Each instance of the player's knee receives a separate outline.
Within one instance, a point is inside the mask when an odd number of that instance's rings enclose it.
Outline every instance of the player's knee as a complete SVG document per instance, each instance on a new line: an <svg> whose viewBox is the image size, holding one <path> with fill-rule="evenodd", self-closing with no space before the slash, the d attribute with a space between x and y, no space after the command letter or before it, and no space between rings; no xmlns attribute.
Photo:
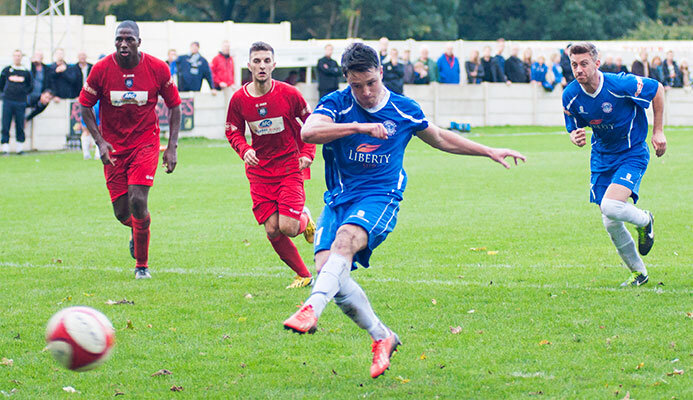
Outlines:
<svg viewBox="0 0 693 400"><path fill-rule="evenodd" d="M363 228L351 225L344 225L338 230L334 241L331 250L335 251L340 254L346 254L353 255L361 249L364 248L367 243L368 238L367 234Z"/></svg>
<svg viewBox="0 0 693 400"><path fill-rule="evenodd" d="M300 225L299 221L293 219L288 221L280 220L279 229L283 234L290 237L296 237L299 233Z"/></svg>
<svg viewBox="0 0 693 400"><path fill-rule="evenodd" d="M133 194L129 196L129 204L130 210L132 214L139 218L143 218L147 211L147 200L146 196L138 193L137 194Z"/></svg>
<svg viewBox="0 0 693 400"><path fill-rule="evenodd" d="M267 236L269 239L273 239L277 237L282 234L282 232L277 225L271 224L265 224L265 229Z"/></svg>
<svg viewBox="0 0 693 400"><path fill-rule="evenodd" d="M613 220L619 220L623 211L624 207L626 203L622 202L622 201L604 198L601 203L600 207L603 215Z"/></svg>

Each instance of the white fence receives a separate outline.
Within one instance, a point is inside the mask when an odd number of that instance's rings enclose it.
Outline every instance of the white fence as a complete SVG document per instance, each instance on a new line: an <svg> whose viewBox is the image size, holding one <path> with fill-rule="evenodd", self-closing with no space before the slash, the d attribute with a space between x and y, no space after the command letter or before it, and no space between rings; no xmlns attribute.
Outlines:
<svg viewBox="0 0 693 400"><path fill-rule="evenodd" d="M484 126L517 125L563 126L563 118L560 88L548 94L541 87L531 84L515 84L508 86L501 83L485 84L478 85L445 85L441 84L421 85L405 85L405 94L417 101L430 120L443 127L448 126L451 121L468 122L474 127ZM70 111L68 101L53 103L31 123L27 124L27 143L32 150L57 150L65 148L70 122ZM194 97L194 130L181 132L181 136L198 136L210 138L224 138L224 126L228 101L231 93L227 92L214 95L209 93L183 93L182 97ZM693 125L693 94L683 89L671 89L666 94L666 100L664 122L668 125ZM297 86L311 106L315 107L318 100L317 84L300 84ZM651 109L648 113L651 121Z"/></svg>

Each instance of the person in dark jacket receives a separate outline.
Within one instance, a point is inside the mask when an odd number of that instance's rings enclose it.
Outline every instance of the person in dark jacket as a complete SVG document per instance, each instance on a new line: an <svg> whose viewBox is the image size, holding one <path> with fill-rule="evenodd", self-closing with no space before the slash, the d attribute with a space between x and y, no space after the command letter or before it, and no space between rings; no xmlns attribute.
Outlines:
<svg viewBox="0 0 693 400"><path fill-rule="evenodd" d="M203 79L207 81L211 90L215 90L215 86L213 80L210 67L207 60L199 54L199 42L192 42L190 46L191 52L189 55L184 55L179 57L176 62L176 66L178 71L178 83L179 91L200 91Z"/></svg>
<svg viewBox="0 0 693 400"><path fill-rule="evenodd" d="M510 81L505 74L505 60L503 54L505 47L505 42L504 38L498 38L496 41L496 54L493 58L498 66L498 68L495 74L497 79L493 82L510 82Z"/></svg>
<svg viewBox="0 0 693 400"><path fill-rule="evenodd" d="M644 77L649 77L650 73L649 68L648 55L647 51L643 50L640 53L640 59L633 62L631 68L631 72L636 75Z"/></svg>
<svg viewBox="0 0 693 400"><path fill-rule="evenodd" d="M484 82L501 82L505 79L505 75L501 69L500 65L497 62L496 58L491 56L491 50L489 46L485 46L483 49L483 55L480 61L481 65L481 70L484 72L480 79Z"/></svg>
<svg viewBox="0 0 693 400"><path fill-rule="evenodd" d="M9 155L9 133L12 120L14 119L17 145L16 150L18 155L23 153L23 144L25 140L24 127L24 115L27 103L27 99L33 88L31 72L22 65L23 53L19 50L13 51L13 64L4 68L0 74L0 89L3 93L1 144L1 150L4 155Z"/></svg>
<svg viewBox="0 0 693 400"><path fill-rule="evenodd" d="M53 93L50 89L46 89L35 102L28 103L27 108L31 109L30 113L26 115L25 121L28 122L34 119L38 115L42 113L48 106L54 97Z"/></svg>
<svg viewBox="0 0 693 400"><path fill-rule="evenodd" d="M568 50L572 44L569 43L566 48L561 50L561 55L560 64L562 71L563 76L565 80L565 84L566 86L575 79L572 70L570 59L568 54Z"/></svg>
<svg viewBox="0 0 693 400"><path fill-rule="evenodd" d="M64 50L59 48L54 51L54 63L49 67L48 74L48 82L47 87L50 88L55 95L54 101L58 101L61 99L72 99L78 97L82 86L82 79L80 69L75 65L68 65L64 59Z"/></svg>
<svg viewBox="0 0 693 400"><path fill-rule="evenodd" d="M467 83L472 84L477 84L481 83L484 75L484 71L480 61L479 54L478 50L473 50L470 54L470 59L465 62L465 68L467 79Z"/></svg>
<svg viewBox="0 0 693 400"><path fill-rule="evenodd" d="M416 61L414 65L414 77L413 84L429 84L431 81L430 77L428 73L428 70L424 63L420 61Z"/></svg>
<svg viewBox="0 0 693 400"><path fill-rule="evenodd" d="M525 67L522 60L518 57L519 51L519 47L514 45L511 49L511 55L505 62L505 75L508 81L515 83L525 83L529 82L529 76L527 76Z"/></svg>
<svg viewBox="0 0 693 400"><path fill-rule="evenodd" d="M669 50L666 54L666 58L662 65L662 72L664 79L663 85L666 87L674 87L678 88L683 87L682 75L679 69L677 64L674 60L673 52Z"/></svg>
<svg viewBox="0 0 693 400"><path fill-rule="evenodd" d="M47 87L47 80L48 66L43 63L43 53L37 50L31 58L31 70L33 85L33 89L29 96L28 101L29 104L35 103L40 97Z"/></svg>
<svg viewBox="0 0 693 400"><path fill-rule="evenodd" d="M319 59L317 63L317 73L319 97L321 98L330 93L338 89L339 80L342 74L338 64L332 57L334 48L331 44L327 44L324 49L325 51L325 56Z"/></svg>
<svg viewBox="0 0 693 400"><path fill-rule="evenodd" d="M398 50L393 47L390 51L389 59L386 59L387 63L383 64L383 84L391 91L398 94L403 94L404 76L404 68L403 64L399 63L398 54Z"/></svg>

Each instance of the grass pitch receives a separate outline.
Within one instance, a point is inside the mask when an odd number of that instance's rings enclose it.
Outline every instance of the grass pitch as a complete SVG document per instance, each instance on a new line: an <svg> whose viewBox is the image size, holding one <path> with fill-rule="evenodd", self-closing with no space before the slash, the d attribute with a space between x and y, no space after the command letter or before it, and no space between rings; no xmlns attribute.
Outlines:
<svg viewBox="0 0 693 400"><path fill-rule="evenodd" d="M508 171L488 160L440 153L414 138L404 161L410 179L394 233L375 251L370 269L353 272L382 320L398 333L404 344L393 358L391 370L375 381L369 377L371 339L332 304L323 313L317 334L300 336L283 330L281 324L307 296L310 289L284 290L294 274L281 263L252 217L247 183L240 158L223 141L181 140L177 170L171 176L159 171L149 204L152 216L151 281L135 281L127 247L129 231L114 219L99 162L82 160L80 152L38 154L0 159L0 360L0 391L17 398L108 398L121 393L126 398L422 398L574 398L693 399L693 234L693 182L689 165L693 155L693 128L668 128L669 151L662 159L653 158L642 185L640 207L652 210L656 218L656 245L646 258L651 282L643 288L622 290L617 287L628 275L602 226L598 208L588 203L588 149L575 148L560 128L474 128L474 139L489 145L516 148L529 157L527 163ZM62 369L44 349L44 325L55 311L71 305L89 305L106 313L116 328L116 348L111 359L96 371L77 373ZM318 215L324 188L320 155L307 186L308 206ZM295 241L305 259L311 259L311 247L298 237ZM106 305L107 300L133 300L135 305ZM171 370L172 375L150 376L160 369ZM79 393L64 392L69 385Z"/></svg>

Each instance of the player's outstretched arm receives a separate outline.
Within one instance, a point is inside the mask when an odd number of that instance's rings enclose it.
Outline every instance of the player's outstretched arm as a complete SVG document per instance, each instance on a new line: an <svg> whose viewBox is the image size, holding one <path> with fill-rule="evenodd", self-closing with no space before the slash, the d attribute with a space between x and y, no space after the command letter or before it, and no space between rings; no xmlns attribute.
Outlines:
<svg viewBox="0 0 693 400"><path fill-rule="evenodd" d="M346 136L359 133L364 134L380 139L387 139L387 132L384 126L379 123L335 123L331 117L321 114L312 113L308 118L301 129L301 137L304 142L316 144L324 144Z"/></svg>
<svg viewBox="0 0 693 400"><path fill-rule="evenodd" d="M653 108L653 124L652 143L657 157L661 157L665 153L667 144L665 136L663 132L664 95L664 89L660 82L655 96L652 102Z"/></svg>
<svg viewBox="0 0 693 400"><path fill-rule="evenodd" d="M427 128L422 131L417 132L417 135L425 142L431 146L440 150L454 154L481 156L486 156L499 163L506 168L510 168L509 163L504 159L507 157L513 157L516 166L519 160L525 161L526 157L515 150L489 147L465 138L457 134L439 127L433 124L429 124Z"/></svg>
<svg viewBox="0 0 693 400"><path fill-rule="evenodd" d="M100 157L104 165L109 164L114 165L114 161L111 157L110 153L114 151L112 145L103 139L101 132L97 124L95 115L92 107L87 107L80 105L81 114L86 126L99 149Z"/></svg>
<svg viewBox="0 0 693 400"><path fill-rule="evenodd" d="M181 118L181 112L180 105L179 105L170 109L168 114L169 120L169 136L168 145L163 155L163 165L166 169L166 173L172 173L177 165L177 146L180 126Z"/></svg>

